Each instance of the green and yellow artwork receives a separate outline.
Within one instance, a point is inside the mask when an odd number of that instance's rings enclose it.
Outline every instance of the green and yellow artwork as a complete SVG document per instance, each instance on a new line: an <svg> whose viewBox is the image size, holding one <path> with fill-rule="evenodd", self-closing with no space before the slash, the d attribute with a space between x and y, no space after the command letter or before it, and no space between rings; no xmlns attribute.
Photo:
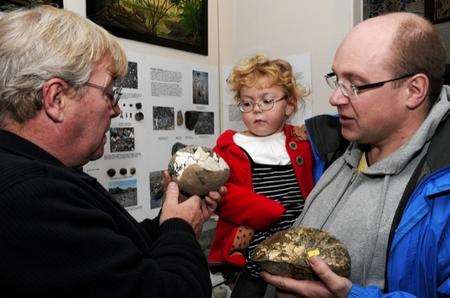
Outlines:
<svg viewBox="0 0 450 298"><path fill-rule="evenodd" d="M56 1L52 0L14 0L8 1L0 0L0 11L6 12L14 10L21 8L28 8L33 7L39 5L52 5L56 7L62 8L63 6L63 0Z"/></svg>
<svg viewBox="0 0 450 298"><path fill-rule="evenodd" d="M207 0L105 0L101 1L87 1L87 17L105 28L117 36L193 52L201 54L207 55Z"/></svg>

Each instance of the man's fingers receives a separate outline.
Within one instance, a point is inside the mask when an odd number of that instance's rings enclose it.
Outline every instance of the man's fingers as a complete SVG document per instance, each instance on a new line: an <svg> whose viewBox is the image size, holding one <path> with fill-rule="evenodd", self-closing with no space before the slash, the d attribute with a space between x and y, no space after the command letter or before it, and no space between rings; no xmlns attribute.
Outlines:
<svg viewBox="0 0 450 298"><path fill-rule="evenodd" d="M285 277L273 275L262 270L261 275L265 281L273 285L279 289L282 290L288 290L292 291L295 287L295 285L290 285L289 283L289 279Z"/></svg>
<svg viewBox="0 0 450 298"><path fill-rule="evenodd" d="M263 271L261 275L265 281L273 285L279 289L285 292L294 293L303 297L327 298L335 296L319 281L301 280L296 280L291 278L273 275Z"/></svg>
<svg viewBox="0 0 450 298"><path fill-rule="evenodd" d="M221 196L223 197L227 192L227 188L225 186L221 186L218 191Z"/></svg>
<svg viewBox="0 0 450 298"><path fill-rule="evenodd" d="M313 257L309 259L311 267L315 273L321 280L329 290L339 297L346 297L348 292L350 289L352 284L349 280L338 275L332 271L329 267L321 258L317 257Z"/></svg>
<svg viewBox="0 0 450 298"><path fill-rule="evenodd" d="M207 196L206 198L205 196L205 204L209 211L214 212L216 210L217 206L218 206L217 201L214 200Z"/></svg>

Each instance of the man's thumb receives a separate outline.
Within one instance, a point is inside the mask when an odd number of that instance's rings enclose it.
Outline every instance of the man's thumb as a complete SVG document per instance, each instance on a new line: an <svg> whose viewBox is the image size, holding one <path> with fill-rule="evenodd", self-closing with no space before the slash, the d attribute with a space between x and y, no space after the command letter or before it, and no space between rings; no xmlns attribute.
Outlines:
<svg viewBox="0 0 450 298"><path fill-rule="evenodd" d="M167 187L165 195L165 204L176 205L178 204L179 189L177 184L174 182L170 182Z"/></svg>

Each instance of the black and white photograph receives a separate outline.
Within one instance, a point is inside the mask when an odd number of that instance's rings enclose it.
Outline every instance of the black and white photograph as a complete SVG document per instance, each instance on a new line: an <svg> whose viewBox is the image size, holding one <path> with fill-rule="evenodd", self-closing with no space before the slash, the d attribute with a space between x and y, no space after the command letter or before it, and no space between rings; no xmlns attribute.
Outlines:
<svg viewBox="0 0 450 298"><path fill-rule="evenodd" d="M126 152L135 150L135 144L134 127L118 127L114 128L110 128L110 153L119 152Z"/></svg>
<svg viewBox="0 0 450 298"><path fill-rule="evenodd" d="M193 77L192 85L193 83L193 103L196 104L208 105L209 104L208 83L208 73L194 70L192 75Z"/></svg>
<svg viewBox="0 0 450 298"><path fill-rule="evenodd" d="M194 131L196 135L213 135L214 133L214 113L212 112L198 112L198 119L195 126Z"/></svg>
<svg viewBox="0 0 450 298"><path fill-rule="evenodd" d="M149 173L150 189L150 197L151 195L150 204L150 208L153 209L161 207L162 203L163 193L164 189L162 181L162 175L163 171L159 171L153 171Z"/></svg>
<svg viewBox="0 0 450 298"><path fill-rule="evenodd" d="M156 130L174 130L175 117L174 112L174 108L172 107L168 107L154 106L153 109L153 129Z"/></svg>
<svg viewBox="0 0 450 298"><path fill-rule="evenodd" d="M138 79L137 62L134 62L128 61L128 68L127 73L124 79L121 83L120 85L124 88L134 89L138 89Z"/></svg>
<svg viewBox="0 0 450 298"><path fill-rule="evenodd" d="M137 205L137 179L130 179L128 180L122 180L112 181L108 183L110 193L115 200L124 207L129 207Z"/></svg>

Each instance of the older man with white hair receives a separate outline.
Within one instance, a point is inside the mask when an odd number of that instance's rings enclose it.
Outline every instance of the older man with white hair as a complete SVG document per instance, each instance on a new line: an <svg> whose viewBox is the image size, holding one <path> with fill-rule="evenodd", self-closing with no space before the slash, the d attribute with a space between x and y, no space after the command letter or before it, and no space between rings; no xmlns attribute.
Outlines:
<svg viewBox="0 0 450 298"><path fill-rule="evenodd" d="M179 204L177 186L173 182L168 185L165 202L158 218L137 223L110 195L95 179L79 171L79 167L102 156L111 119L121 113L118 103L121 90L113 88L115 81L123 78L128 67L124 51L116 40L102 28L71 12L46 6L8 13L0 17L0 277L0 297L134 297L211 297L211 282L206 259L196 239L203 223L211 214L221 196L218 192L211 192L204 202L197 195Z"/></svg>

